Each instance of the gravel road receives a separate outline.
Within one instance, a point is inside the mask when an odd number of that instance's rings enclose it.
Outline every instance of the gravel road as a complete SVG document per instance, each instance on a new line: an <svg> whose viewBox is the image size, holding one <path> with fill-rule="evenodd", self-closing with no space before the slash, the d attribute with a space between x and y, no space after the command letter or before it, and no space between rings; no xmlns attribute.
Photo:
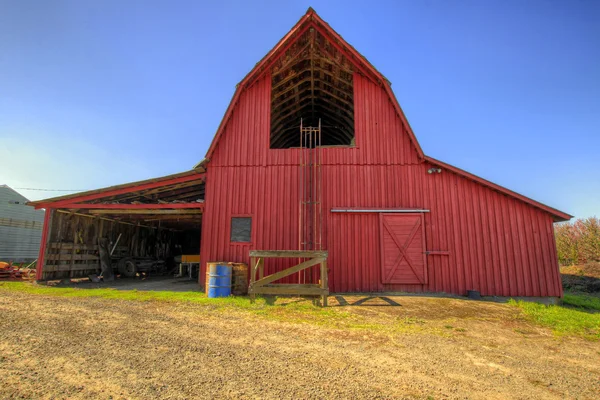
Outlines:
<svg viewBox="0 0 600 400"><path fill-rule="evenodd" d="M226 310L182 303L142 302L89 298L72 298L32 295L0 290L0 398L175 399L208 398L446 398L469 399L597 398L600 391L600 344L576 338L556 339L545 329L532 326L519 319L517 308L499 304L413 297L395 298L401 307L370 305L344 308L378 321L395 321L399 318L417 318L423 329L391 335L359 329L335 329L307 323L274 321L242 310Z"/></svg>

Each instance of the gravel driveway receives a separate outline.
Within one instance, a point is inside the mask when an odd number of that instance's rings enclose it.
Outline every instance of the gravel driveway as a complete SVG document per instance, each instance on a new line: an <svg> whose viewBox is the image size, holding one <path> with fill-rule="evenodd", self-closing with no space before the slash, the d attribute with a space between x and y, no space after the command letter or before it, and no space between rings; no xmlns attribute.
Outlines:
<svg viewBox="0 0 600 400"><path fill-rule="evenodd" d="M90 298L71 298L23 294L18 292L0 291L0 398L85 398L89 399L152 398L176 399L193 398L469 398L475 399L542 398L596 398L600 392L600 344L576 338L555 339L547 330L523 323L514 307L499 304L413 297L394 298L399 307L364 303L359 307L339 307L374 320L395 322L400 318L421 328L395 334L359 329L335 329L301 321L285 322L255 315L243 310L226 310L185 303L143 302Z"/></svg>

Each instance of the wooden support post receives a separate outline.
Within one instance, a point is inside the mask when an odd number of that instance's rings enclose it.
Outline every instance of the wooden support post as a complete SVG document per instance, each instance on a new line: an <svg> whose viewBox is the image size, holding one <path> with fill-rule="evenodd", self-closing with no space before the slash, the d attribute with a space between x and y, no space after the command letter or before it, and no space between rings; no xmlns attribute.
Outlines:
<svg viewBox="0 0 600 400"><path fill-rule="evenodd" d="M264 258L259 258L259 279L262 279L264 276Z"/></svg>
<svg viewBox="0 0 600 400"><path fill-rule="evenodd" d="M73 215L72 214L71 219L71 220L73 224L72 228L73 230L73 250L72 248L71 253L70 266L71 266L69 274L69 278L73 278L74 276L73 266L75 263L75 257L77 250L76 250L78 238L78 229L79 225L76 220L78 219Z"/></svg>
<svg viewBox="0 0 600 400"><path fill-rule="evenodd" d="M36 280L41 280L43 275L43 270L45 262L46 249L51 236L50 234L51 224L51 220L52 208L46 208L45 210L43 226L42 235L40 243L40 249L37 262L36 269Z"/></svg>
<svg viewBox="0 0 600 400"><path fill-rule="evenodd" d="M328 275L327 262L325 259L321 264L321 288L324 292L321 296L321 303L323 307L327 307L328 289Z"/></svg>
<svg viewBox="0 0 600 400"><path fill-rule="evenodd" d="M256 265L256 259L255 257L251 257L250 272L250 278L249 287L251 287L255 280L255 275L256 269L255 271ZM251 290L250 292L250 299L251 303L255 303L255 295Z"/></svg>

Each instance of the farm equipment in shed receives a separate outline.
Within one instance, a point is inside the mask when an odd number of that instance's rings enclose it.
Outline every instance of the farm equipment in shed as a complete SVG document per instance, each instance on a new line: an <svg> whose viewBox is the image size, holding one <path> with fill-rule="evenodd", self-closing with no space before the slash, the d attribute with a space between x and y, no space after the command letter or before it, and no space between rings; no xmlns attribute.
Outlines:
<svg viewBox="0 0 600 400"><path fill-rule="evenodd" d="M107 238L99 238L98 245L99 265L101 270L100 277L107 281L113 280L116 275L131 278L144 275L152 274L165 274L167 262L163 259L158 257L142 256L132 256L130 250L127 246L118 246L121 236L120 234L114 244L109 242ZM99 280L99 277L94 278Z"/></svg>
<svg viewBox="0 0 600 400"><path fill-rule="evenodd" d="M131 278L139 275L137 274L164 274L166 271L166 261L159 259L135 257L129 257L127 256L122 258L116 257L111 258L113 265L113 270L116 270L122 276Z"/></svg>

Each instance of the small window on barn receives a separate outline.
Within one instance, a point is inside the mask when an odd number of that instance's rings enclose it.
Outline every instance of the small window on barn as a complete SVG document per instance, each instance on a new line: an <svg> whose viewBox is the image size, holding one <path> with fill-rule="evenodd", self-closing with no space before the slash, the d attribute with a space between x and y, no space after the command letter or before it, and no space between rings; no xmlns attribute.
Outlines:
<svg viewBox="0 0 600 400"><path fill-rule="evenodd" d="M251 233L252 219L249 217L233 217L231 220L231 226L230 241L233 242L245 242L243 243L251 242Z"/></svg>
<svg viewBox="0 0 600 400"><path fill-rule="evenodd" d="M272 70L270 148L277 149L300 147L300 122L305 127L317 127L321 121L321 146L354 146L354 114L353 65L338 48L312 27L285 51L275 64ZM303 145L305 147L314 147L316 143L312 141Z"/></svg>

